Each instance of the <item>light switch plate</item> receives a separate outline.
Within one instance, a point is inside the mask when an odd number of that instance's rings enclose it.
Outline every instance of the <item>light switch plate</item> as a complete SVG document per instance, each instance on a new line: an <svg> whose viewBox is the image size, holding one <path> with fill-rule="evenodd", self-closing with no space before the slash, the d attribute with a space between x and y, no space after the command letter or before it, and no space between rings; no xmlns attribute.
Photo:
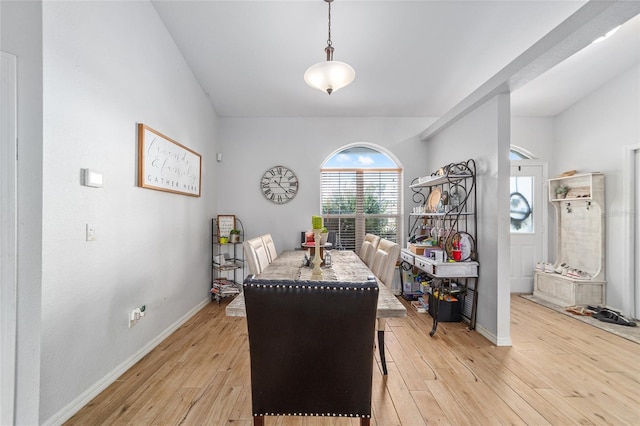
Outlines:
<svg viewBox="0 0 640 426"><path fill-rule="evenodd" d="M96 225L92 224L86 224L86 241L95 241L97 240L96 229Z"/></svg>

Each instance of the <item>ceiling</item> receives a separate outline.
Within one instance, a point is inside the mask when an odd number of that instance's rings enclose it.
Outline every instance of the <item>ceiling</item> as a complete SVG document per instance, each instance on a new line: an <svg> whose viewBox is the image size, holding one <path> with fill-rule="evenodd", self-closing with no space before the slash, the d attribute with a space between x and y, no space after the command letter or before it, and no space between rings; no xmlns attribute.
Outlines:
<svg viewBox="0 0 640 426"><path fill-rule="evenodd" d="M154 6L220 117L270 117L441 116L448 111L586 3L582 1L511 0L507 1L378 1L336 0L332 3L332 38L335 60L347 62L356 69L356 79L351 85L329 95L308 87L302 78L306 68L325 59L324 49L327 38L327 2L320 0L260 1L216 1L152 0ZM512 103L514 115L556 115L621 72L640 62L640 18L636 17L608 40L588 47L514 93Z"/></svg>
<svg viewBox="0 0 640 426"><path fill-rule="evenodd" d="M612 79L640 62L640 14L620 27L618 31L607 39L597 43L591 44L513 93L511 105L514 115L523 116L556 116L588 94L600 87Z"/></svg>

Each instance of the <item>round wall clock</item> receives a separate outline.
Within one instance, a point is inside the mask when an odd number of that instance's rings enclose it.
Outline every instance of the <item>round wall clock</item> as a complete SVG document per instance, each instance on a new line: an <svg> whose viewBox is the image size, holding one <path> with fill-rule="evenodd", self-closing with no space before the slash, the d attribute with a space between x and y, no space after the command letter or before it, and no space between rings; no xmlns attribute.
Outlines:
<svg viewBox="0 0 640 426"><path fill-rule="evenodd" d="M270 201L277 204L283 204L294 198L298 190L298 180L295 174L289 169L283 166L275 166L266 171L261 178L260 185L261 190L264 196Z"/></svg>

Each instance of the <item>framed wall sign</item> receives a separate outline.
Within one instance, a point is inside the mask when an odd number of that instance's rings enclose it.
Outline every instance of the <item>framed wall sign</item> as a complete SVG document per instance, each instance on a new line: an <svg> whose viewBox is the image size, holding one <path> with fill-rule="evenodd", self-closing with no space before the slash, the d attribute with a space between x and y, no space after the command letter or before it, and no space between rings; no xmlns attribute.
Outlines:
<svg viewBox="0 0 640 426"><path fill-rule="evenodd" d="M235 228L236 224L235 215L218 215L217 217L218 237L230 237L230 231Z"/></svg>
<svg viewBox="0 0 640 426"><path fill-rule="evenodd" d="M140 122L138 128L138 186L151 189L199 197L201 193L201 155Z"/></svg>

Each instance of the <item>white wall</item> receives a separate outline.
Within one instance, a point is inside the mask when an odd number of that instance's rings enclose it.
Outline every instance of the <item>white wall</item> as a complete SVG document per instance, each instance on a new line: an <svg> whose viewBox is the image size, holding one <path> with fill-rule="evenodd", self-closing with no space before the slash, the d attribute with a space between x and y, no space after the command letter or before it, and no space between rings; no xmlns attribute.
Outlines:
<svg viewBox="0 0 640 426"><path fill-rule="evenodd" d="M17 118L17 134L19 140L17 170L17 219L18 223L17 292L16 393L15 424L38 424L40 377L41 281L42 189L42 125L42 37L41 28L42 10L40 2L20 2L0 1L1 50L17 56L17 81L18 85Z"/></svg>
<svg viewBox="0 0 640 426"><path fill-rule="evenodd" d="M44 134L42 280L42 328L40 422L54 423L64 419L148 350L163 335L181 323L196 308L209 301L210 275L210 218L216 210L216 183L217 117L151 4L147 2L43 2ZM202 197L197 198L136 187L137 149L136 125L140 121L202 154ZM81 187L80 169L89 167L104 172L104 188ZM144 304L148 313L133 329L128 327L128 312ZM85 224L97 225L97 241L85 242Z"/></svg>
<svg viewBox="0 0 640 426"><path fill-rule="evenodd" d="M300 238L300 232L309 228L312 215L320 213L320 166L333 152L346 145L356 142L366 142L376 144L388 150L398 158L404 168L406 194L409 183L413 177L430 173L427 166L426 145L420 141L417 135L435 120L428 118L220 118L220 150L223 154L218 183L219 205L218 214L236 214L243 222L247 238L271 232L278 251L296 248ZM267 169L276 165L285 165L295 172L299 180L299 192L293 200L283 205L276 205L265 199L260 190L260 178ZM405 211L410 205L410 196L405 198Z"/></svg>
<svg viewBox="0 0 640 426"><path fill-rule="evenodd" d="M514 117L511 118L511 144L525 149L537 158L547 162L553 155L555 122L553 117Z"/></svg>
<svg viewBox="0 0 640 426"><path fill-rule="evenodd" d="M626 246L623 242L629 237L624 234L624 224L633 211L624 211L622 190L623 186L622 179L624 147L640 143L640 66L636 65L555 118L556 139L550 159L549 175L556 176L563 171L575 169L584 172L601 172L605 174L606 197L606 272L607 288L606 301L608 306L628 312L630 301L626 300L628 284L624 276L625 266L621 264Z"/></svg>
<svg viewBox="0 0 640 426"><path fill-rule="evenodd" d="M435 170L445 164L463 161L471 158L475 160L477 165L477 208L478 228L477 232L479 271L477 321L477 330L498 345L510 345L509 301L509 187L510 165L509 159L510 139L510 111L508 95L499 95L428 140L428 162L431 169Z"/></svg>

